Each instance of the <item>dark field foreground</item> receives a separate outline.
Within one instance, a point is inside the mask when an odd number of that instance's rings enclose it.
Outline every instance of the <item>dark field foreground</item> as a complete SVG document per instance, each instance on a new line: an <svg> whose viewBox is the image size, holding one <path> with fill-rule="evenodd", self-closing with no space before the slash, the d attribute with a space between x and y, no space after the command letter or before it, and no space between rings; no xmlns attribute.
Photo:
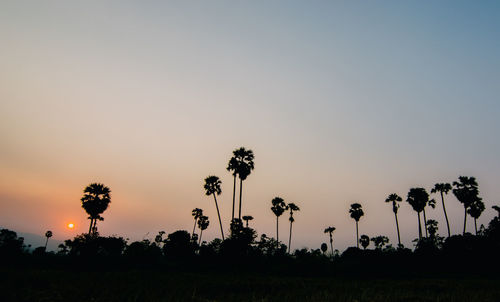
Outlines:
<svg viewBox="0 0 500 302"><path fill-rule="evenodd" d="M0 287L3 301L182 301L500 301L500 280L481 277L471 277L387 279L379 279L327 277L316 278L265 276L247 274L243 275L230 274L184 273L138 271L118 272L80 272L32 270L9 270L1 270Z"/></svg>

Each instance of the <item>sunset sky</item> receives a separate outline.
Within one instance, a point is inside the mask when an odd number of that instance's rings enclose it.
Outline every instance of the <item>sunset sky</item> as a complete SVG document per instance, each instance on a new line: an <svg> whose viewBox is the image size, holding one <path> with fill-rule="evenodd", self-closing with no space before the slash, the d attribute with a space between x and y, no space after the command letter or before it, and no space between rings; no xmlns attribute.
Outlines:
<svg viewBox="0 0 500 302"><path fill-rule="evenodd" d="M279 196L302 207L295 216L293 248L317 248L329 238L322 232L326 226L335 226L334 244L340 251L355 244L355 222L347 215L350 203L361 202L366 215L360 220L360 234L388 236L394 244L397 239L391 206L383 201L392 192L405 197L410 187L425 187L428 191L437 182L453 182L459 175L476 176L486 208L478 223L486 224L495 214L491 206L500 203L500 1L156 1L0 1L0 227L42 235L50 228L56 240L67 239L88 230L88 221L80 201L85 185L100 181L112 189L112 202L98 225L101 235L120 235L133 240L152 238L160 229L170 233L179 229L192 230L191 209L202 207L212 222L203 236L207 241L219 236L214 199L203 194L203 178L212 174L221 177L223 193L219 200L225 230L229 228L232 193L232 176L225 168L233 150L241 146L254 150L256 168L244 183L243 214L256 217L250 224L260 233L275 237L275 218L270 209L272 197ZM403 201L399 216L403 241L408 247L418 235L416 213ZM453 233L462 232L463 207L450 193L446 200ZM439 234L447 233L440 198L436 210L428 210L428 216L439 221ZM288 216L281 216L280 238L288 237ZM468 230L473 231L473 220L469 218ZM69 222L76 224L73 230L66 228Z"/></svg>

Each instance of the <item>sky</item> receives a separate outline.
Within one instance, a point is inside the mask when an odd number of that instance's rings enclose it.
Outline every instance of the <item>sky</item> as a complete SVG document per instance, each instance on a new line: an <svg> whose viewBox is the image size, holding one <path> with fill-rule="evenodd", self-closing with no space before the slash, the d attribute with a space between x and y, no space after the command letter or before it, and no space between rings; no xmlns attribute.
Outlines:
<svg viewBox="0 0 500 302"><path fill-rule="evenodd" d="M192 208L202 208L211 221L202 239L210 240L220 236L214 200L204 195L203 179L210 174L221 177L223 191L219 199L224 229L228 230L231 213L232 175L225 169L234 149L243 146L255 152L255 169L243 184L243 214L255 216L251 224L259 234L275 235L275 217L269 208L275 195L302 208L295 216L292 248L317 248L329 239L323 229L335 225L334 244L340 251L355 244L355 224L348 214L350 203L362 203L365 215L360 222L360 234L388 236L393 244L398 240L391 206L383 201L392 192L405 198L410 187L424 187L429 191L436 182L452 182L461 175L476 176L486 208L478 224L486 224L496 215L490 206L500 203L500 142L497 135L500 128L500 4L496 1L89 1L0 1L0 226L18 231L43 235L50 228L59 241L87 231L89 222L80 202L85 185L101 181L112 190L112 202L98 225L101 235L120 235L131 240L152 239L158 231L193 230ZM403 201L398 215L403 243L409 247L418 234L416 213ZM451 193L445 199L453 234L463 229L463 208ZM437 207L426 214L439 222L439 233L445 236L446 230L440 198ZM288 237L288 216L280 217L280 239ZM71 231L65 226L71 221L76 227ZM469 216L467 228L472 231L473 223Z"/></svg>

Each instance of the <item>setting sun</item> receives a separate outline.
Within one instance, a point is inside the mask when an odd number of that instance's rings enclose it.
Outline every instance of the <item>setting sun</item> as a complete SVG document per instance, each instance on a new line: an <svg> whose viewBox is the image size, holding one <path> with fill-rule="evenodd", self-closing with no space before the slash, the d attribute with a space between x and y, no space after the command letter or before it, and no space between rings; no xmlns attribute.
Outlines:
<svg viewBox="0 0 500 302"><path fill-rule="evenodd" d="M74 224L72 223L70 223L66 226L70 229L73 229L74 228Z"/></svg>

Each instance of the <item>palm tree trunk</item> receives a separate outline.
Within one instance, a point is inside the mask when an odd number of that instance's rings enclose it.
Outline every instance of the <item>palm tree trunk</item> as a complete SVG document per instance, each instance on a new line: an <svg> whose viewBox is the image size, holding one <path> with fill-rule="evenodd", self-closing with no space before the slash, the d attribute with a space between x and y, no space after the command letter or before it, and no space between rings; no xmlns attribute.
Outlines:
<svg viewBox="0 0 500 302"><path fill-rule="evenodd" d="M333 241L331 233L330 236L330 238L331 252L333 258Z"/></svg>
<svg viewBox="0 0 500 302"><path fill-rule="evenodd" d="M201 244L202 234L203 230L201 230L200 233L199 244L198 242L199 246Z"/></svg>
<svg viewBox="0 0 500 302"><path fill-rule="evenodd" d="M444 200L443 192L441 190L441 194L443 209L446 221L447 226L448 236L449 237L451 236L450 232L450 228L448 219L446 210Z"/></svg>
<svg viewBox="0 0 500 302"><path fill-rule="evenodd" d="M359 250L359 241L358 226L358 221L356 221L356 239L357 247Z"/></svg>
<svg viewBox="0 0 500 302"><path fill-rule="evenodd" d="M249 220L246 220L246 226L248 229L248 226Z"/></svg>
<svg viewBox="0 0 500 302"><path fill-rule="evenodd" d="M194 225L192 233L192 238L194 235L194 234L196 226L197 219L195 219Z"/></svg>
<svg viewBox="0 0 500 302"><path fill-rule="evenodd" d="M277 218L276 230L277 234L277 240L276 238L277 244L277 248L278 250L279 242L279 235L278 220L279 216L276 216Z"/></svg>
<svg viewBox="0 0 500 302"><path fill-rule="evenodd" d="M242 199L242 179L240 179L240 189L239 204L239 214L238 218L241 219L241 215Z"/></svg>
<svg viewBox="0 0 500 302"><path fill-rule="evenodd" d="M92 233L95 234L97 230L96 226L97 222L98 219L94 219L94 224L92 228Z"/></svg>
<svg viewBox="0 0 500 302"><path fill-rule="evenodd" d="M232 208L232 220L234 219L235 209L235 198L236 176L236 172L234 175L233 187L233 191Z"/></svg>
<svg viewBox="0 0 500 302"><path fill-rule="evenodd" d="M91 217L90 222L89 230L88 234L90 235L92 230L93 220Z"/></svg>
<svg viewBox="0 0 500 302"><path fill-rule="evenodd" d="M395 217L397 229L398 240L398 244L401 245L400 236L399 226L398 222L397 213L395 213Z"/></svg>
<svg viewBox="0 0 500 302"><path fill-rule="evenodd" d="M214 198L216 206L218 217L220 225L221 234L222 236L222 240L224 240L224 236L222 224L219 210L217 201L215 193L213 193Z"/></svg>
<svg viewBox="0 0 500 302"><path fill-rule="evenodd" d="M48 242L49 237L47 237L46 240L45 246L45 250L46 250ZM476 233L477 233L477 232L476 231Z"/></svg>
<svg viewBox="0 0 500 302"><path fill-rule="evenodd" d="M291 245L292 229L292 224L294 223L290 222L290 228L289 241L288 252L289 254L291 249Z"/></svg>
<svg viewBox="0 0 500 302"><path fill-rule="evenodd" d="M424 208L423 213L424 223L424 227L426 239L428 236L427 230L427 226L426 217L425 208Z"/></svg>
<svg viewBox="0 0 500 302"><path fill-rule="evenodd" d="M417 215L418 219L419 235L419 240L422 239L422 235L421 224L420 216L420 212L417 212L418 216Z"/></svg>
<svg viewBox="0 0 500 302"><path fill-rule="evenodd" d="M467 212L467 208L464 207L464 224L463 231L463 235L465 235L466 229L466 222Z"/></svg>
<svg viewBox="0 0 500 302"><path fill-rule="evenodd" d="M477 234L477 220L478 219L474 218L475 233L476 236Z"/></svg>

